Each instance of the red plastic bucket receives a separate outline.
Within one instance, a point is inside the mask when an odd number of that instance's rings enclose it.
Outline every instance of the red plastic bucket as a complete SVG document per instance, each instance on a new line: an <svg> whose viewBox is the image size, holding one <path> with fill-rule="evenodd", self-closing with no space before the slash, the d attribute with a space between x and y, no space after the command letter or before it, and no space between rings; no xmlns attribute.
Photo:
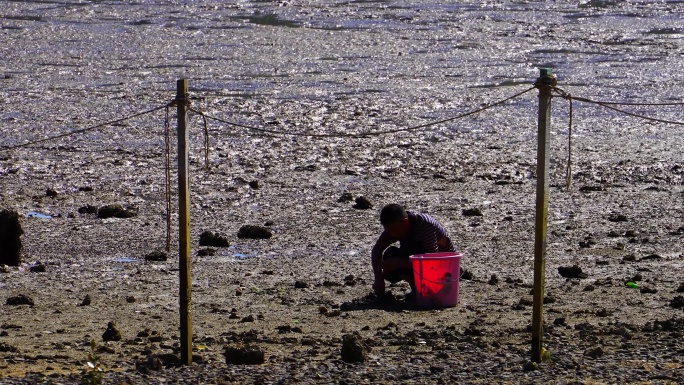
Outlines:
<svg viewBox="0 0 684 385"><path fill-rule="evenodd" d="M412 264L417 293L417 301L419 306L428 307L452 307L458 305L459 293L460 263L463 254L451 252L436 253L422 254L410 256Z"/></svg>

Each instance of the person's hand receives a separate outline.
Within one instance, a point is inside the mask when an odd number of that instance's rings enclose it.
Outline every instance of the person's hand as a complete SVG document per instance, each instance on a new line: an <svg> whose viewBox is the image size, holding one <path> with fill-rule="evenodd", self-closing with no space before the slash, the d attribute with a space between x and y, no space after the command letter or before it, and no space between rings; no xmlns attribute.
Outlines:
<svg viewBox="0 0 684 385"><path fill-rule="evenodd" d="M385 283L384 279L380 278L382 279L376 279L372 286L374 291L376 295L380 296L384 294L385 292Z"/></svg>

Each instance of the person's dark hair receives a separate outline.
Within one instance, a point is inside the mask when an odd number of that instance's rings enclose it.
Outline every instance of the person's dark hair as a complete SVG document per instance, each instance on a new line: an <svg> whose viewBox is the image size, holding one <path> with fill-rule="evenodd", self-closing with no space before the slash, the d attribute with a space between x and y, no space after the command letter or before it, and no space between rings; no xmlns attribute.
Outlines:
<svg viewBox="0 0 684 385"><path fill-rule="evenodd" d="M380 221L382 225L385 225L407 218L408 214L403 206L396 204L388 204L382 208L380 215Z"/></svg>

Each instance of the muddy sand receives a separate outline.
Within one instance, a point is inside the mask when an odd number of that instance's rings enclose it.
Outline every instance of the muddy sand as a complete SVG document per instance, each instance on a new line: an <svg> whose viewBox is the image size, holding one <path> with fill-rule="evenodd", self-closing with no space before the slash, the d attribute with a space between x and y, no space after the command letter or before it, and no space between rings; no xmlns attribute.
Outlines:
<svg viewBox="0 0 684 385"><path fill-rule="evenodd" d="M203 169L201 118L191 116L192 305L195 364L176 368L179 336L177 233L167 260L159 252L165 245L163 110L99 130L0 153L0 208L19 212L23 229L24 263L0 272L0 384L79 383L94 339L106 384L164 384L583 383L684 383L684 249L683 129L575 103L572 187L565 189L568 102L554 98L548 250L544 323L545 362L529 362L536 164L536 90L503 106L428 130L368 138L312 138L260 135L210 122L210 169ZM2 148L116 118L170 102L177 78L189 77L194 106L223 118L282 131L355 133L417 124L454 115L523 90L535 81L540 66L554 67L562 87L574 95L606 100L681 102L682 33L672 24L682 16L682 3L583 2L561 3L494 2L453 5L418 2L409 8L401 2L204 2L156 5L144 1L133 4L8 2L2 10L0 80ZM447 228L473 278L461 282L460 305L446 309L421 309L400 301L408 285L388 287L396 298L371 299L370 249L380 231L378 209L393 201L434 216ZM681 120L681 106L625 107L661 119ZM344 336L355 333L356 353L366 352L364 363L346 363L342 351ZM273 236L254 240L237 236L244 225L265 226ZM205 230L226 238L229 247L199 246ZM95 208L118 203L128 214L99 219ZM580 268L574 279L561 276L559 266ZM354 199L364 196L373 207L357 210ZM245 358L234 354L246 344L255 349ZM178 228L174 171L173 227ZM111 332L102 340L109 321L120 333Z"/></svg>

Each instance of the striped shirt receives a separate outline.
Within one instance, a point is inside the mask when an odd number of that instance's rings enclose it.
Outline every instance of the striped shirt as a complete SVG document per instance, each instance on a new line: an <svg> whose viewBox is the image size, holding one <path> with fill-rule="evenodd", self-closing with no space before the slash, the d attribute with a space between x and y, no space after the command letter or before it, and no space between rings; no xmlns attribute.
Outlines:
<svg viewBox="0 0 684 385"><path fill-rule="evenodd" d="M399 240L402 254L410 255L441 252L454 252L455 249L445 229L430 215L419 213L407 212L410 225L409 235L403 239L394 239L385 231L380 235L379 243L389 245ZM445 237L447 238L447 244L444 246L439 245L438 241Z"/></svg>

